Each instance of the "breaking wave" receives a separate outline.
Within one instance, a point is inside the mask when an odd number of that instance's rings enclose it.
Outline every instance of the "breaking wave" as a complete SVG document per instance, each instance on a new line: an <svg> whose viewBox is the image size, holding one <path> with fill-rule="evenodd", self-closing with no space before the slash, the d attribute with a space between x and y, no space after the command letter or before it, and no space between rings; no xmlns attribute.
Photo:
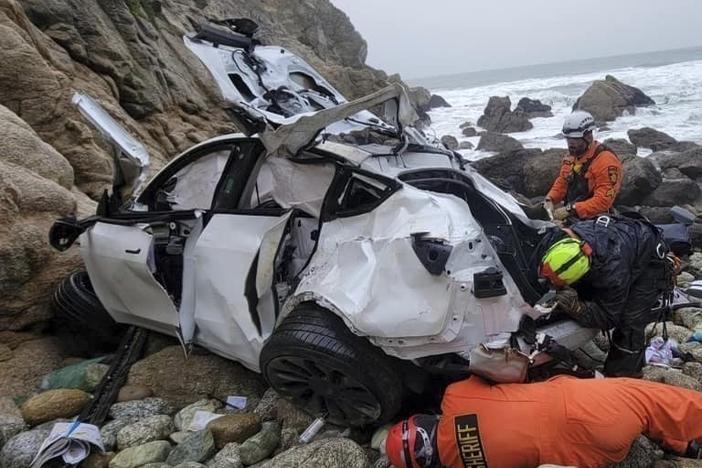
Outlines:
<svg viewBox="0 0 702 468"><path fill-rule="evenodd" d="M557 137L564 118L571 110L572 105L594 80L603 79L606 74L613 75L625 83L639 88L657 102L655 106L637 109L635 115L625 115L610 123L608 130L600 131L597 138L626 138L627 129L648 126L665 132L677 139L693 141L702 144L702 59L654 67L628 67L588 73L496 83L482 86L447 89L431 89L446 99L453 107L435 109L430 112L432 127L437 136L449 134L470 141L477 146L478 138L463 138L458 126L467 120L475 124L482 113L490 96L509 96L514 106L523 97L538 99L552 107L553 117L531 119L534 128L530 131L511 134L527 147L542 148L565 147L565 141ZM484 157L487 153L472 151L464 151L469 160ZM644 149L640 155L647 154Z"/></svg>

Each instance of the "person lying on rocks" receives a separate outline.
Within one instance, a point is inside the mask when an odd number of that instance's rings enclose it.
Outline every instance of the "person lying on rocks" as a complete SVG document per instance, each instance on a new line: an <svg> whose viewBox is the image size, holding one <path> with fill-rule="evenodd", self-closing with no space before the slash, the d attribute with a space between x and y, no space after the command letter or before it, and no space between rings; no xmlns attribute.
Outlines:
<svg viewBox="0 0 702 468"><path fill-rule="evenodd" d="M546 232L532 256L532 269L550 288L555 290L555 311L561 311L583 326L607 331L614 329L604 368L605 375L614 376L640 377L644 362L646 325L659 319L658 312L654 310L662 293L672 290L676 265L675 258L669 253L658 228L644 220L622 217L604 216L597 219L576 222L568 228L554 228Z"/></svg>
<svg viewBox="0 0 702 468"><path fill-rule="evenodd" d="M569 152L563 159L559 174L545 198L544 208L551 213L555 221L563 221L569 218L589 219L609 212L619 192L623 175L622 165L616 154L604 145L594 140L593 131L596 127L594 119L588 112L575 111L565 119L562 132L566 138Z"/></svg>
<svg viewBox="0 0 702 468"><path fill-rule="evenodd" d="M659 383L625 378L580 379L562 375L543 382L492 385L476 376L450 385L443 396L442 415L417 414L394 425L390 430L385 442L385 452L395 468L444 467L535 467L541 464L551 464L584 467L603 467L622 461L627 455L633 442L642 434L662 444L665 449L684 457L698 458L700 453L698 441L702 436L702 393Z"/></svg>

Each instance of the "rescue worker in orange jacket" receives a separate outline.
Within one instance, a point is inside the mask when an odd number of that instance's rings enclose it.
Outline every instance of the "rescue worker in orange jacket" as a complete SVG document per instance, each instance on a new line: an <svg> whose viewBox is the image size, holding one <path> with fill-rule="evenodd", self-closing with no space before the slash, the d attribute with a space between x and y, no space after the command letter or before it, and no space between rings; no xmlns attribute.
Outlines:
<svg viewBox="0 0 702 468"><path fill-rule="evenodd" d="M442 415L415 415L393 426L386 439L385 448L390 462L397 468L442 467L535 467L541 464L571 465L581 467L601 467L624 460L634 440L642 434L660 443L667 449L679 455L694 458L699 457L699 444L695 441L702 438L702 393L658 383L625 378L579 379L568 376L559 376L540 383L491 385L478 377L474 376L448 386L442 402Z"/></svg>
<svg viewBox="0 0 702 468"><path fill-rule="evenodd" d="M615 153L602 144L594 140L593 133L595 122L591 114L583 111L575 111L565 120L562 132L567 140L569 154L563 158L560 172L545 198L544 207L553 214L554 219L562 221L570 217L581 219L593 218L606 213L610 210L620 190L622 175L622 165ZM562 207L554 208L562 202Z"/></svg>

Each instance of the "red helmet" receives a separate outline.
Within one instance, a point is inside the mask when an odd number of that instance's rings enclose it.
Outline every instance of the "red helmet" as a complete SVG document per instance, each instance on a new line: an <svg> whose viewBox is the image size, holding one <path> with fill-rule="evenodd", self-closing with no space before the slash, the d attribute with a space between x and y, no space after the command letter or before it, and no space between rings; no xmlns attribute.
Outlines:
<svg viewBox="0 0 702 468"><path fill-rule="evenodd" d="M419 414L397 423L390 430L386 439L386 453L391 464L397 468L422 468L432 466L438 459L436 447L436 428L439 417L435 415L429 415Z"/></svg>

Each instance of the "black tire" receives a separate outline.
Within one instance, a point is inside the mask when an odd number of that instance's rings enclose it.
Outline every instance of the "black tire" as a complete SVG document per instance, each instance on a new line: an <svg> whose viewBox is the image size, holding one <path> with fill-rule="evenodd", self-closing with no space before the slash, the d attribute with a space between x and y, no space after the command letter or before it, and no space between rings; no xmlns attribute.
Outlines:
<svg viewBox="0 0 702 468"><path fill-rule="evenodd" d="M317 416L326 413L327 422L345 426L358 426L388 422L400 411L404 393L404 387L393 358L389 357L366 340L351 333L340 318L315 304L306 303L295 309L279 326L264 345L260 357L260 365L263 376L278 393L291 399L309 413Z"/></svg>
<svg viewBox="0 0 702 468"><path fill-rule="evenodd" d="M113 350L119 343L126 330L126 326L116 323L100 302L93 289L86 271L80 271L72 274L59 284L53 296L54 324L58 332L65 336L75 336L82 346L77 347L87 351L99 352L107 350Z"/></svg>

